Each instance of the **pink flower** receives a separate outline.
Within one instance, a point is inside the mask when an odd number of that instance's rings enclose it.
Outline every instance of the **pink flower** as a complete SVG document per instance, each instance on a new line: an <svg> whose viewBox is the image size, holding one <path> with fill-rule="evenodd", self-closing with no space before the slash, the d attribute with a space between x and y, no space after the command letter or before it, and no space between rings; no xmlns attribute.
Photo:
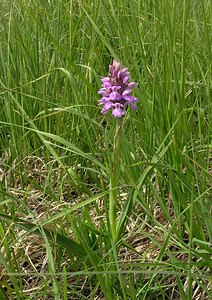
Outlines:
<svg viewBox="0 0 212 300"><path fill-rule="evenodd" d="M101 79L102 83L102 87L98 93L103 96L99 101L100 105L103 105L102 114L105 114L108 110L112 109L112 115L116 118L120 118L124 116L126 108L129 104L133 110L137 109L135 104L139 99L131 95L132 89L135 86L135 82L129 82L129 75L128 68L122 68L118 62L114 60L112 65L109 66L109 76Z"/></svg>

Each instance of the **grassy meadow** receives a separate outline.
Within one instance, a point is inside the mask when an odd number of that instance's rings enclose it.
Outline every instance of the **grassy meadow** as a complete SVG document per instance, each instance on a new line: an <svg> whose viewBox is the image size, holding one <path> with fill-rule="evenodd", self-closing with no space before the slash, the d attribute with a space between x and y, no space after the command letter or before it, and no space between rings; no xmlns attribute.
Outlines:
<svg viewBox="0 0 212 300"><path fill-rule="evenodd" d="M212 58L211 45L212 3L208 0L144 0L1 0L0 5L0 215L0 300L46 299L67 300L71 299L142 300L206 300L211 298L212 268L212 122ZM127 109L123 122L123 132L121 137L120 174L116 190L118 199L116 221L118 235L116 241L112 237L110 218L110 200L111 190L110 179L113 174L114 156L114 140L116 121L110 112L103 116L98 101L100 97L101 77L106 76L114 58L124 67L129 67L131 79L138 84L133 89L133 95L139 99L137 111Z"/></svg>

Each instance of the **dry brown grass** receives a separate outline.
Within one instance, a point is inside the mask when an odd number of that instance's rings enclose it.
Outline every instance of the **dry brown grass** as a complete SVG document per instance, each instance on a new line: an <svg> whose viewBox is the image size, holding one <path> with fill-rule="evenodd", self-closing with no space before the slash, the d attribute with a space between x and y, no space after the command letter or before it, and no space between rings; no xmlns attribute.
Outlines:
<svg viewBox="0 0 212 300"><path fill-rule="evenodd" d="M19 201L16 214L24 219L37 223L44 220L81 200L67 182L61 188L60 179L63 176L61 168L56 168L52 169L51 177L57 178L51 187L57 196L58 201L54 201L50 196L46 183L49 182L49 171L46 167L43 160L37 157L27 157L22 163L27 175L23 181L19 168L14 161L13 168L5 173L6 165L1 165L1 182L4 182L9 195L15 196ZM154 270L153 266L149 266L145 275L145 264L157 262L166 234L165 230L169 230L170 226L156 200L152 208L154 217L162 226L149 226L139 205L135 209L128 223L125 242L131 247L121 246L119 253L119 260L120 270L124 271L137 269L134 274L134 279L136 285L141 280L147 283L151 276L148 272ZM51 297L52 284L52 279L48 272L48 260L44 240L32 234L28 234L23 230L18 230L13 224L6 229L4 240L7 240L12 251L11 259L15 261L18 266L17 272L23 274L19 277L22 281L22 293L27 299L55 299ZM90 281L86 275L81 274L79 269L79 274L67 275L67 282L69 295L67 299L82 299L75 292L89 298L91 293ZM167 251L160 261L165 264L171 266L173 259L186 263L188 260L188 255L178 248L171 238L167 244ZM163 285L167 295L166 299L180 300L178 285L176 275L172 275L163 277L159 272L157 279ZM209 298L197 282L193 282L193 300L209 300ZM64 271L72 272L70 267L73 262L66 254L63 250L59 250L63 252L60 265ZM5 268L3 267L0 273L0 281L7 284L12 287L9 277ZM93 221L97 228L100 226L99 217L94 209L90 211ZM175 217L171 204L171 200L169 195L167 195L167 205L173 220ZM1 253L7 261L8 259L5 249L3 245L4 241L0 242ZM104 299L102 292L98 289L93 299ZM186 275L181 278L185 291L188 285L188 279ZM58 250L55 244L53 248L55 263L57 265ZM24 203L30 213L23 215L22 207L19 202ZM208 290L212 289L208 280L202 280L202 284L207 286ZM99 203L100 210L104 215L104 209L102 200L100 198ZM61 228L61 222L55 225L60 232ZM209 275L209 269L205 268L202 272ZM58 281L63 280L63 275L58 275ZM62 221L63 226L67 225L65 217ZM69 230L69 236L73 236L73 232ZM46 295L42 298L39 298L41 294ZM185 232L185 241L188 239ZM76 214L81 214L80 209ZM3 287L5 294L7 289ZM196 272L195 267L192 272ZM125 193L122 198L126 197ZM71 194L72 198L68 198Z"/></svg>

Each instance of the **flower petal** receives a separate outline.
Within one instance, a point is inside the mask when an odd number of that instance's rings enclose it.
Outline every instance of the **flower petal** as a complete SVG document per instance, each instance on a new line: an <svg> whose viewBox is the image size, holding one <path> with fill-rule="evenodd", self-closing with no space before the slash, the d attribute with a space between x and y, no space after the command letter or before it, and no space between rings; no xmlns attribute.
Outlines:
<svg viewBox="0 0 212 300"><path fill-rule="evenodd" d="M133 110L137 110L137 106L135 104L131 103L130 104L130 105Z"/></svg>
<svg viewBox="0 0 212 300"><path fill-rule="evenodd" d="M124 96L125 97L127 95L128 95L133 91L131 89L127 89L123 91L122 96L125 100Z"/></svg>
<svg viewBox="0 0 212 300"><path fill-rule="evenodd" d="M105 96L107 93L106 89L104 87L102 90L101 88L98 92L98 94L103 95Z"/></svg>
<svg viewBox="0 0 212 300"><path fill-rule="evenodd" d="M109 110L113 105L112 101L107 101L104 105L104 109L107 110Z"/></svg>
<svg viewBox="0 0 212 300"><path fill-rule="evenodd" d="M111 82L104 82L103 84L104 88L107 88L105 89L110 88L112 87L112 86Z"/></svg>
<svg viewBox="0 0 212 300"><path fill-rule="evenodd" d="M123 84L124 84L129 80L129 76L125 76L123 79Z"/></svg>
<svg viewBox="0 0 212 300"><path fill-rule="evenodd" d="M115 108L114 110L113 108L112 114L114 117L121 118L125 113L125 111L121 108Z"/></svg>
<svg viewBox="0 0 212 300"><path fill-rule="evenodd" d="M112 92L110 95L110 100L118 100L122 99L122 96L117 92Z"/></svg>
<svg viewBox="0 0 212 300"><path fill-rule="evenodd" d="M122 71L124 73L126 73L128 70L128 68L123 68ZM129 74L129 73L128 72L128 74Z"/></svg>
<svg viewBox="0 0 212 300"><path fill-rule="evenodd" d="M134 101L134 97L129 95L123 95L122 93L123 98L127 101L132 102Z"/></svg>
<svg viewBox="0 0 212 300"><path fill-rule="evenodd" d="M117 85L119 86L114 86L111 88L113 92L118 92L119 89L121 89L121 86Z"/></svg>
<svg viewBox="0 0 212 300"><path fill-rule="evenodd" d="M101 80L103 83L106 82L110 81L110 78L108 77L105 77L101 78Z"/></svg>
<svg viewBox="0 0 212 300"><path fill-rule="evenodd" d="M107 97L102 97L99 101L100 104L104 105L106 102L106 100L107 102L109 98Z"/></svg>
<svg viewBox="0 0 212 300"><path fill-rule="evenodd" d="M128 88L132 88L137 84L135 82L131 82L128 84Z"/></svg>

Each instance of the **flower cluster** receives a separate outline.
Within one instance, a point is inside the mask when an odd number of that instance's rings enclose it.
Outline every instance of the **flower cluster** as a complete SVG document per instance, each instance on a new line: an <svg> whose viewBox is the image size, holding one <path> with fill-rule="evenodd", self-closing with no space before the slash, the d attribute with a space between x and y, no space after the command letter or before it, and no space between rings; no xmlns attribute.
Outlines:
<svg viewBox="0 0 212 300"><path fill-rule="evenodd" d="M131 95L132 89L136 83L134 82L129 82L129 75L128 68L122 68L118 62L114 60L112 65L109 66L109 76L101 79L102 83L102 87L98 93L103 97L98 101L103 107L101 112L104 114L109 110L112 109L112 115L116 118L120 118L124 116L126 107L130 105L132 109L136 110L137 108L135 104L139 99Z"/></svg>

